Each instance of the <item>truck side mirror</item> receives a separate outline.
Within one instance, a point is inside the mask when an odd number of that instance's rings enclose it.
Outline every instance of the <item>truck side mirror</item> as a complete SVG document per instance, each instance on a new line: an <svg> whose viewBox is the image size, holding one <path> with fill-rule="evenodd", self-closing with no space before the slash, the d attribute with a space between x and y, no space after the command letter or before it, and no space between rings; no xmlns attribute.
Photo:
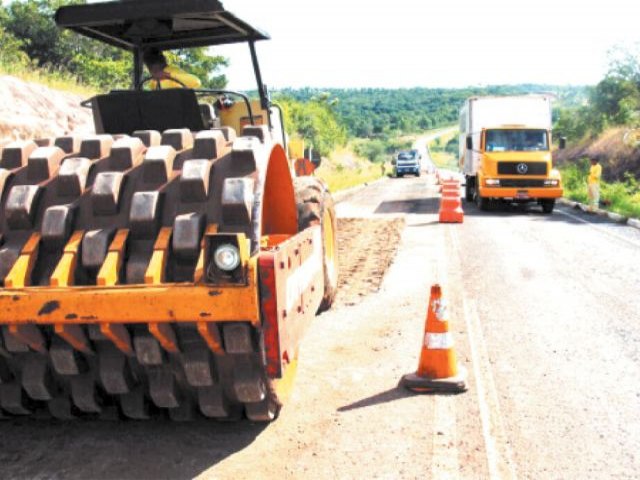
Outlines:
<svg viewBox="0 0 640 480"><path fill-rule="evenodd" d="M468 150L472 150L473 148L473 143L471 135L468 135L466 138L466 147Z"/></svg>
<svg viewBox="0 0 640 480"><path fill-rule="evenodd" d="M396 165L396 160L394 157L391 161L391 165Z"/></svg>
<svg viewBox="0 0 640 480"><path fill-rule="evenodd" d="M566 137L562 136L563 137L559 137L559 149L565 149L566 147Z"/></svg>

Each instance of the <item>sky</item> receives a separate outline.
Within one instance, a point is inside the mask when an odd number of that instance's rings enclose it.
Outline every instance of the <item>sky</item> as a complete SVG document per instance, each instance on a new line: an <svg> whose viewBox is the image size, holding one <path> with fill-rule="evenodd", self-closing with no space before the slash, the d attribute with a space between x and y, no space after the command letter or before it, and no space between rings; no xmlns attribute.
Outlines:
<svg viewBox="0 0 640 480"><path fill-rule="evenodd" d="M382 87L386 88L439 87L449 88L480 85L534 83L585 85L597 83L607 72L608 52L615 45L631 46L640 42L640 2L636 0L529 0L457 0L448 2L419 0L368 1L354 0L222 0L225 8L270 34L271 40L257 43L257 49L264 81L272 89L291 87ZM216 53L230 57L231 65L227 71L230 88L246 89L255 87L247 45L216 48Z"/></svg>

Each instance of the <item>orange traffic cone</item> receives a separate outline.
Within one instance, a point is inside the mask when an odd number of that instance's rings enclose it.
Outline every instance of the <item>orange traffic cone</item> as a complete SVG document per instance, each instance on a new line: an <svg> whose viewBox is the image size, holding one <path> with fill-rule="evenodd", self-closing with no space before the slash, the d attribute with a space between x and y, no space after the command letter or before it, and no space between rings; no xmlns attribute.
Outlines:
<svg viewBox="0 0 640 480"><path fill-rule="evenodd" d="M445 301L442 298L441 287L437 284L432 286L431 291L418 370L414 373L404 375L399 383L410 390L421 393L426 392L461 392L466 390L466 381L467 373L464 367L458 366L454 349L452 337L449 332Z"/></svg>
<svg viewBox="0 0 640 480"><path fill-rule="evenodd" d="M439 223L463 223L464 215L462 208L460 196L460 188L457 181L448 181L443 184L442 196L440 204L439 217Z"/></svg>

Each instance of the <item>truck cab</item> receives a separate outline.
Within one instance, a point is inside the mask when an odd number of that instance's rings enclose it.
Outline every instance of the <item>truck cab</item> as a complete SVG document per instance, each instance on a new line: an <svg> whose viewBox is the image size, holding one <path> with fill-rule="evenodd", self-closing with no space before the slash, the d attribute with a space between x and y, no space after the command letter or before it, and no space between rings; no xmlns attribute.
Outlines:
<svg viewBox="0 0 640 480"><path fill-rule="evenodd" d="M403 151L399 152L393 162L393 172L395 177L401 177L407 174L412 174L419 177L421 173L421 156L418 150L413 150Z"/></svg>

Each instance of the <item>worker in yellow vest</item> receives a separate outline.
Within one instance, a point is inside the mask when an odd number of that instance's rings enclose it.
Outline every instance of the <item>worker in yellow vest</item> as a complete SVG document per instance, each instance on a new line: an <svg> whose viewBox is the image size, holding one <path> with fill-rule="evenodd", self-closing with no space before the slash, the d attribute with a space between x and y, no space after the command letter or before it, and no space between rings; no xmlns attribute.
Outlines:
<svg viewBox="0 0 640 480"><path fill-rule="evenodd" d="M198 89L201 85L201 81L194 75L188 73L175 66L169 66L163 53L158 48L147 48L143 53L143 60L152 78L151 84L153 89L183 88Z"/></svg>
<svg viewBox="0 0 640 480"><path fill-rule="evenodd" d="M591 165L588 178L588 212L595 212L599 205L600 191L600 181L602 173L602 168L597 158L591 158Z"/></svg>

